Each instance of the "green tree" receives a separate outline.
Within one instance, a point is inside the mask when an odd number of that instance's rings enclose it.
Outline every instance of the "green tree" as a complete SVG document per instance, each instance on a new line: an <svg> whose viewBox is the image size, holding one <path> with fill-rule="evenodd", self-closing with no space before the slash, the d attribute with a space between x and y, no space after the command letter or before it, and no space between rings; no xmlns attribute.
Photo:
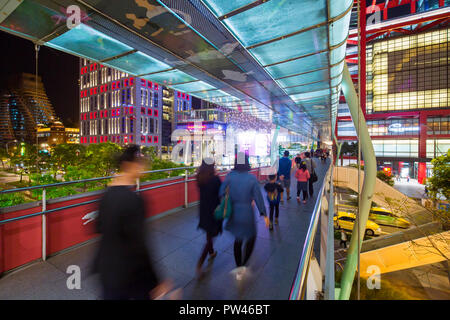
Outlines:
<svg viewBox="0 0 450 320"><path fill-rule="evenodd" d="M343 155L345 154L351 156L357 156L358 150L358 144L357 140L356 142L348 143L346 140L342 145L341 150L341 154Z"/></svg>
<svg viewBox="0 0 450 320"><path fill-rule="evenodd" d="M433 169L433 173L432 177L428 178L427 185L431 198L438 198L441 196L450 201L450 148L445 155L442 155L432 160Z"/></svg>
<svg viewBox="0 0 450 320"><path fill-rule="evenodd" d="M85 179L95 178L95 172L96 174L95 166L91 164L82 164L77 166L73 165L70 165L66 167L64 178L66 181L87 180ZM76 188L80 188L84 193L89 189L95 188L99 183L97 182L85 182L77 184L72 185Z"/></svg>
<svg viewBox="0 0 450 320"><path fill-rule="evenodd" d="M118 169L117 156L122 152L122 148L118 145L114 143L110 142L105 142L107 143L91 144L87 147L85 155L85 165L94 165L94 172L97 177L109 176L115 173Z"/></svg>
<svg viewBox="0 0 450 320"><path fill-rule="evenodd" d="M392 176L387 174L383 171L378 171L377 174L377 178L381 180L391 186L394 186L394 180Z"/></svg>
<svg viewBox="0 0 450 320"><path fill-rule="evenodd" d="M51 153L50 161L52 165L52 170L55 178L58 170L63 170L65 171L68 166L73 166L78 165L83 163L85 159L86 147L82 145L76 144L59 144L54 147Z"/></svg>
<svg viewBox="0 0 450 320"><path fill-rule="evenodd" d="M20 148L14 152L10 160L12 164L18 167L20 175L20 182L22 182L23 176L24 173L28 172L29 173L36 172L40 169L36 166L37 158L37 150L36 146L28 144L22 144ZM31 180L28 181L31 183Z"/></svg>
<svg viewBox="0 0 450 320"><path fill-rule="evenodd" d="M6 152L6 148L2 148L4 147L0 148L0 158L2 165L4 171L5 169L5 162L9 157L8 153Z"/></svg>

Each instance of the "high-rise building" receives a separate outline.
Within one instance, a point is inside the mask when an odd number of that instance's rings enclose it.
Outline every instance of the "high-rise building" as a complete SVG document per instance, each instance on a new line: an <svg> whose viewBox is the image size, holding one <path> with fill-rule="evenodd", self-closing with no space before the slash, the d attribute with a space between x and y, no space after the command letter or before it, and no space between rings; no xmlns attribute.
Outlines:
<svg viewBox="0 0 450 320"><path fill-rule="evenodd" d="M39 148L48 152L50 152L52 148L59 144L67 143L70 144L79 144L79 128L68 128L64 126L62 122L58 121L54 121L48 125L39 124L37 130L37 137Z"/></svg>
<svg viewBox="0 0 450 320"><path fill-rule="evenodd" d="M84 59L80 59L80 143L85 144L106 142L108 141L122 145L131 144L137 144L145 146L153 146L161 151L161 123L163 87L156 83L140 78L135 77L116 69Z"/></svg>
<svg viewBox="0 0 450 320"><path fill-rule="evenodd" d="M177 121L176 116L177 113L183 111L190 111L192 108L192 97L185 93L179 91L175 91L171 89L164 87L163 90L163 102L162 125L162 152L167 153L172 151L173 144L171 140L171 135L176 126Z"/></svg>
<svg viewBox="0 0 450 320"><path fill-rule="evenodd" d="M55 119L55 112L46 94L44 86L39 75L36 82L36 76L32 74L23 73L11 76L6 82L0 95L0 142L5 143L16 140L20 142L36 143L36 130L39 124L47 125Z"/></svg>
<svg viewBox="0 0 450 320"><path fill-rule="evenodd" d="M373 40L366 45L366 104L363 110L378 162L379 169L387 167L400 176L416 178L422 184L432 173L431 159L446 153L450 146L450 107L449 62L450 28L440 27L422 32L410 32L406 35L388 36ZM339 140L356 140L356 132L346 103L342 103L338 110L337 136Z"/></svg>

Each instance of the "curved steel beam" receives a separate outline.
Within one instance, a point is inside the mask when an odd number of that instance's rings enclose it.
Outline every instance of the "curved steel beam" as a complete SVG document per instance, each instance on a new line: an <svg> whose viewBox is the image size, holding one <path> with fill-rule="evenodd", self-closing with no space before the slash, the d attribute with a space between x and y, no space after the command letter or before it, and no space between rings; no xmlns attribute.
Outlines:
<svg viewBox="0 0 450 320"><path fill-rule="evenodd" d="M344 67L342 89L350 111L356 131L364 160L364 179L360 196L359 211L357 218L360 221L354 225L349 248L347 252L347 257L345 266L341 281L341 287L339 300L348 300L351 292L361 246L365 233L365 229L369 214L372 202L372 198L374 191L376 179L376 159L373 146L364 117L360 109L358 96L355 89L346 63ZM358 238L361 241L358 243Z"/></svg>

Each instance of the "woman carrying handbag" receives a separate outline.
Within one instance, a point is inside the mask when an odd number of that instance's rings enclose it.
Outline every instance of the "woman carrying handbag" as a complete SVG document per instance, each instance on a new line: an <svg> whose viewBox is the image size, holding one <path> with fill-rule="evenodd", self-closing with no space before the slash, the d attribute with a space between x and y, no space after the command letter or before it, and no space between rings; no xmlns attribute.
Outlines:
<svg viewBox="0 0 450 320"><path fill-rule="evenodd" d="M241 280L246 272L246 265L253 251L256 238L256 223L252 205L254 200L261 216L264 216L266 227L269 227L269 220L266 215L265 205L259 184L255 176L249 173L250 167L247 155L240 152L237 156L234 169L227 175L220 189L220 196L224 197L223 202L231 202L232 210L228 214L225 229L233 234L235 238L234 247L234 255L236 264L236 268L232 271L236 276L236 280ZM226 200L227 191L229 196L229 201ZM244 252L241 251L245 241Z"/></svg>

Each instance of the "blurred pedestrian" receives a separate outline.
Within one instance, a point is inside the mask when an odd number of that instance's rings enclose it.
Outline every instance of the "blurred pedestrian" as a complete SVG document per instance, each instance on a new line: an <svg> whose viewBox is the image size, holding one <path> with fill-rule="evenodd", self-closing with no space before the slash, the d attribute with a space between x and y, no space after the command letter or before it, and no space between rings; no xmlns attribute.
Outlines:
<svg viewBox="0 0 450 320"><path fill-rule="evenodd" d="M305 152L305 157L303 161L305 162L307 169L310 174L311 177L312 178L308 179L308 183L309 195L312 199L314 192L313 184L317 178L315 171L316 165L312 158L311 159L311 155L309 152Z"/></svg>
<svg viewBox="0 0 450 320"><path fill-rule="evenodd" d="M263 187L267 193L267 199L269 204L270 220L269 229L273 231L273 222L274 210L275 212L275 225L278 225L279 209L280 200L283 196L283 187L277 182L276 175L269 175L269 182Z"/></svg>
<svg viewBox="0 0 450 320"><path fill-rule="evenodd" d="M300 168L296 170L295 176L297 180L297 200L300 204L300 193L303 192L303 203L306 204L306 200L308 197L308 181L310 177L310 175L304 162L300 163Z"/></svg>
<svg viewBox="0 0 450 320"><path fill-rule="evenodd" d="M200 196L199 217L199 221L198 228L203 229L206 233L206 243L197 264L197 275L200 276L202 266L208 254L209 254L209 260L215 258L217 254L213 247L213 240L218 234L222 232L222 228L223 220L216 220L214 216L214 211L219 204L220 203L219 194L221 184L221 180L216 174L215 169L214 160L210 158L205 158L202 162L196 176L197 185L199 189Z"/></svg>
<svg viewBox="0 0 450 320"><path fill-rule="evenodd" d="M291 162L289 159L289 152L290 151L286 150L284 152L284 156L279 160L278 173L279 180L281 185L286 189L287 199L288 200L292 199L291 198L290 194L291 174ZM283 198L281 196L281 202L283 202Z"/></svg>
<svg viewBox="0 0 450 320"><path fill-rule="evenodd" d="M341 235L340 246L341 247L347 248L347 236L344 230L342 228L340 234Z"/></svg>
<svg viewBox="0 0 450 320"><path fill-rule="evenodd" d="M141 155L139 146L129 145L119 158L120 174L112 182L101 199L99 207L99 214L96 227L98 232L102 235L94 266L95 270L99 273L104 299L111 300L127 300L131 299L138 300L155 299L167 293L170 289L168 282L161 282L152 265L149 251L146 242L147 236L145 218L146 210L144 200L133 189L137 180L144 168L144 161Z"/></svg>
<svg viewBox="0 0 450 320"><path fill-rule="evenodd" d="M220 196L224 196L227 189L228 189L230 199L233 205L233 212L226 222L225 229L232 233L235 237L234 248L234 256L237 267L232 271L236 276L236 280L241 280L246 272L246 265L252 253L255 244L256 236L256 223L252 203L254 200L261 216L264 216L266 227L270 225L267 217L264 202L258 181L255 176L249 173L250 168L248 156L241 152L237 154L234 168L226 177L220 188ZM242 248L245 241L244 257L242 257Z"/></svg>

